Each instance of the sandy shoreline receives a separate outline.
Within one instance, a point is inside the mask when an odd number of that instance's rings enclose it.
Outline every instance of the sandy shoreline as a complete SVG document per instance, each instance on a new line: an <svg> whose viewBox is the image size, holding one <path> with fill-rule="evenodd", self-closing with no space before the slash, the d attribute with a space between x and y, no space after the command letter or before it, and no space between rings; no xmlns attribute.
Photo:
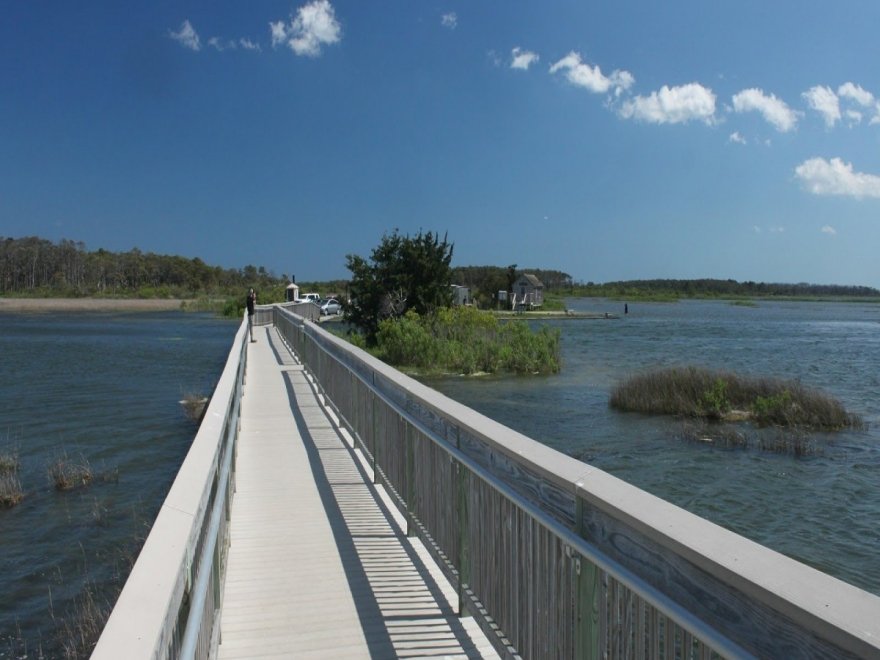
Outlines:
<svg viewBox="0 0 880 660"><path fill-rule="evenodd" d="M0 297L0 313L10 312L21 313L80 312L148 312L180 310L183 300L179 299L119 299L97 298L4 298Z"/></svg>

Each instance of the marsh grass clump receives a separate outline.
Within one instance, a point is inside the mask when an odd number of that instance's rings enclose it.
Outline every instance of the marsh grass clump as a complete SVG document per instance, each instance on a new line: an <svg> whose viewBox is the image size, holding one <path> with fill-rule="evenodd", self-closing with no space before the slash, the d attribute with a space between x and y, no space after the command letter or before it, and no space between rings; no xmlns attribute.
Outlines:
<svg viewBox="0 0 880 660"><path fill-rule="evenodd" d="M796 429L777 433L767 436L761 436L758 443L758 448L764 451L782 454L790 454L798 457L818 455L824 453L813 437L802 431Z"/></svg>
<svg viewBox="0 0 880 660"><path fill-rule="evenodd" d="M726 424L700 420L684 422L678 434L679 438L684 441L721 449L734 450L742 450L749 449L798 457L823 455L825 446L801 428L758 429L750 433Z"/></svg>
<svg viewBox="0 0 880 660"><path fill-rule="evenodd" d="M58 633L59 645L63 651L63 657L71 659L89 657L94 649L106 623L112 608L110 604L99 595L97 586L93 584L87 584L80 594L75 599L73 604L61 623Z"/></svg>
<svg viewBox="0 0 880 660"><path fill-rule="evenodd" d="M24 492L18 475L20 467L20 463L17 451L5 450L0 453L0 507L10 508L20 503L24 497Z"/></svg>
<svg viewBox="0 0 880 660"><path fill-rule="evenodd" d="M10 508L20 503L24 497L24 492L16 472L0 472L0 507Z"/></svg>
<svg viewBox="0 0 880 660"><path fill-rule="evenodd" d="M859 416L848 412L838 400L820 391L806 387L796 381L767 378L744 377L729 372L715 371L693 367L676 367L651 372L633 377L613 389L609 405L617 410L656 414L665 414L722 421L752 421L760 426L774 426L820 430L839 430L845 428L862 428L864 424Z"/></svg>
<svg viewBox="0 0 880 660"><path fill-rule="evenodd" d="M200 422L204 415L209 399L209 398L198 392L188 392L183 394L183 398L179 401L187 418L193 421Z"/></svg>
<svg viewBox="0 0 880 660"><path fill-rule="evenodd" d="M679 437L688 442L709 445L726 449L747 449L751 444L749 436L745 433L730 426L700 423L684 423L680 431Z"/></svg>
<svg viewBox="0 0 880 660"><path fill-rule="evenodd" d="M47 471L49 480L56 490L65 491L87 486L93 481L94 474L91 466L87 459L81 455L76 459L70 458L65 450L48 467Z"/></svg>
<svg viewBox="0 0 880 660"><path fill-rule="evenodd" d="M0 474L14 473L19 471L20 466L20 461L17 451L9 450L0 451Z"/></svg>

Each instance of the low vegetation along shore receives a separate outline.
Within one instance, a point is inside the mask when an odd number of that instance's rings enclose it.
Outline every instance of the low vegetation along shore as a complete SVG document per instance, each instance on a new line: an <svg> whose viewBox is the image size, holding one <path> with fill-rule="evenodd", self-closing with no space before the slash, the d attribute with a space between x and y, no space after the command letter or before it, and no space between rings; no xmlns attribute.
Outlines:
<svg viewBox="0 0 880 660"><path fill-rule="evenodd" d="M376 356L393 366L427 375L448 374L487 374L503 372L522 374L543 374L556 373L561 369L559 331L546 328L532 330L527 323L520 321L500 321L493 314L479 311L471 307L440 308L435 314L421 316L411 310L401 317L382 321L376 336L376 346L370 349ZM352 342L363 344L358 335L351 335Z"/></svg>
<svg viewBox="0 0 880 660"><path fill-rule="evenodd" d="M824 431L864 427L860 416L848 412L838 400L817 390L806 387L796 381L767 378L746 377L727 372L713 371L692 367L665 369L635 376L613 388L609 405L616 410L656 414L662 414L722 421L750 421L758 425Z"/></svg>

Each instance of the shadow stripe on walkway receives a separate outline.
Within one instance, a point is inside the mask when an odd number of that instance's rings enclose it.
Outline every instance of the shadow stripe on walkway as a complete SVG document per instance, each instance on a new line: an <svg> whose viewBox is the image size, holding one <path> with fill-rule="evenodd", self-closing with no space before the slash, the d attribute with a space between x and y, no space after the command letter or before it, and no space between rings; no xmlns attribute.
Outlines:
<svg viewBox="0 0 880 660"><path fill-rule="evenodd" d="M257 332L258 342L250 344L236 467L236 487L230 522L231 539L223 601L220 658L295 658L498 657L473 619L456 616L457 596L419 540L407 537L382 488L372 484L369 471L326 412L305 374L271 326Z"/></svg>

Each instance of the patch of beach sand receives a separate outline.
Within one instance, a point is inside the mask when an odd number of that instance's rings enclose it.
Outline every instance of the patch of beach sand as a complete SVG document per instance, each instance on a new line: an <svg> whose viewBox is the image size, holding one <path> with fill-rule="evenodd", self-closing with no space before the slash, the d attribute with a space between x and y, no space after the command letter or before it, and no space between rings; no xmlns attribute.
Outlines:
<svg viewBox="0 0 880 660"><path fill-rule="evenodd" d="M30 313L73 312L135 312L140 311L147 312L180 310L183 300L179 299L121 299L99 298L4 298L0 297L0 313L7 312Z"/></svg>

